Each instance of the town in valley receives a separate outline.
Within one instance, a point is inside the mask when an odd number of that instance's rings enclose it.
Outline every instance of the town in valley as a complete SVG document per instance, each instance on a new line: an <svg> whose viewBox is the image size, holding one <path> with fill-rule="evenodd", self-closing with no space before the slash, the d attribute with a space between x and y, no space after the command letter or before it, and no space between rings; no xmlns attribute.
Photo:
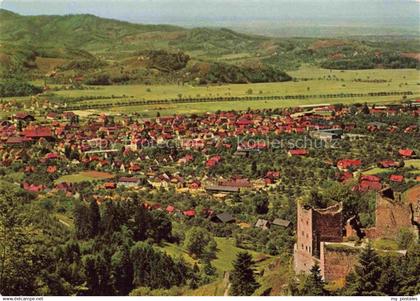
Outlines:
<svg viewBox="0 0 420 301"><path fill-rule="evenodd" d="M223 28L201 27L189 28L176 25L146 25L82 14L58 15L27 15L0 9L0 294L6 296L312 296L415 296L419 294L420 260L420 107L419 32L382 35L350 35L343 37L275 37Z"/></svg>

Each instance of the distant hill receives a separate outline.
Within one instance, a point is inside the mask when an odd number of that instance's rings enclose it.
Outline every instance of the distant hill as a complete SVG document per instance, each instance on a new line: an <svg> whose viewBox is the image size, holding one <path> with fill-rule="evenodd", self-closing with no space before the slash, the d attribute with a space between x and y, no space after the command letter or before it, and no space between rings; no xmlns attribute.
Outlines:
<svg viewBox="0 0 420 301"><path fill-rule="evenodd" d="M84 78L85 82L100 83L104 79L108 84L138 82L150 83L159 82L194 81L199 83L273 81L286 80L290 79L283 71L297 68L302 63L322 66L326 68L343 69L388 68L416 68L418 64L416 53L420 52L417 39L391 38L384 40L374 38L336 39L298 38L275 38L239 33L225 28L198 28L190 29L166 25L146 25L101 18L91 15L45 16L23 16L0 8L0 63L4 78L20 70L34 78L43 77L46 73L55 72L57 82L66 82L72 77ZM168 57L175 68L161 65ZM178 64L173 60L188 57L188 61ZM203 70L212 70L210 79ZM160 63L151 65L151 57ZM260 76L252 75L260 72Z"/></svg>

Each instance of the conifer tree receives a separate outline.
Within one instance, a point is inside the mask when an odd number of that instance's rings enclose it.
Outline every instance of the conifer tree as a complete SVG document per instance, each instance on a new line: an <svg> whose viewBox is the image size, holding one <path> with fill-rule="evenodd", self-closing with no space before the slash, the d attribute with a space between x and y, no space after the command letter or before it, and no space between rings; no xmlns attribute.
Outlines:
<svg viewBox="0 0 420 301"><path fill-rule="evenodd" d="M87 290L87 294L93 296L94 296L98 295L99 289L99 281L96 269L95 257L92 255L87 255L84 259L83 264L83 268L85 273Z"/></svg>
<svg viewBox="0 0 420 301"><path fill-rule="evenodd" d="M81 202L77 202L74 207L74 213L73 211L75 230L77 239L85 239L89 237L91 232L89 220L89 214L87 209L89 209Z"/></svg>
<svg viewBox="0 0 420 301"><path fill-rule="evenodd" d="M398 267L401 273L400 278L400 286L398 295L413 296L419 294L420 290L420 282L417 280L420 279L420 250L416 244L410 248Z"/></svg>
<svg viewBox="0 0 420 301"><path fill-rule="evenodd" d="M106 234L110 235L117 231L119 231L121 227L126 221L123 216L122 211L120 206L111 202L107 202L105 205L104 213L101 222L102 227L101 227L104 234Z"/></svg>
<svg viewBox="0 0 420 301"><path fill-rule="evenodd" d="M394 262L393 262L389 256L384 258L383 266L383 270L382 271L381 276L378 282L378 290L382 293L384 294L393 296L398 295L398 279L399 271L394 267L396 267Z"/></svg>
<svg viewBox="0 0 420 301"><path fill-rule="evenodd" d="M114 294L110 279L110 264L108 260L106 259L110 258L103 254L107 252L104 252L97 255L95 261L95 268L99 282L98 283L98 290L97 295L102 296L109 296Z"/></svg>
<svg viewBox="0 0 420 301"><path fill-rule="evenodd" d="M90 237L92 238L99 234L99 230L101 218L98 204L97 203L95 200L92 200L89 207L89 213L90 233Z"/></svg>
<svg viewBox="0 0 420 301"><path fill-rule="evenodd" d="M359 258L359 263L355 269L356 274L355 285L355 291L356 295L380 295L378 284L378 282L381 276L382 267L381 260L379 256L376 251L372 247L370 241L367 246L361 251Z"/></svg>
<svg viewBox="0 0 420 301"><path fill-rule="evenodd" d="M316 264L311 268L310 273L306 278L301 292L301 295L308 296L323 296L327 295L327 293L324 287L325 283L322 278L320 268L318 264Z"/></svg>
<svg viewBox="0 0 420 301"><path fill-rule="evenodd" d="M121 296L128 295L133 288L133 267L130 258L130 251L128 245L122 245L119 249L111 258L111 276L114 290L116 294Z"/></svg>
<svg viewBox="0 0 420 301"><path fill-rule="evenodd" d="M150 227L150 224L151 220L149 214L146 210L142 205L139 205L136 209L134 217L135 224L134 229L134 239L137 241L142 241L146 239L147 237L147 233Z"/></svg>
<svg viewBox="0 0 420 301"><path fill-rule="evenodd" d="M234 268L230 275L230 279L231 285L230 294L236 296L249 296L253 294L256 289L260 286L255 278L253 267L254 263L250 254L246 252L240 252L237 256L236 260L233 263Z"/></svg>

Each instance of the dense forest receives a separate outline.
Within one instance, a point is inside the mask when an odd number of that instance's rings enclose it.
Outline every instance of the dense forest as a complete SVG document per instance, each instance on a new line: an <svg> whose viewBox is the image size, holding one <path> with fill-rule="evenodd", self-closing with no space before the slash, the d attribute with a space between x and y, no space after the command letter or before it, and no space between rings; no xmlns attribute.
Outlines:
<svg viewBox="0 0 420 301"><path fill-rule="evenodd" d="M353 59L345 59L327 60L321 64L322 68L332 69L347 70L368 69L372 69L380 67L383 68L397 69L402 68L420 68L419 62L413 58L405 57L401 56L396 53L388 53L377 56L372 54L367 56L360 57Z"/></svg>
<svg viewBox="0 0 420 301"><path fill-rule="evenodd" d="M74 203L74 212L75 226L74 233L50 215L46 204L35 204L34 196L17 188L7 188L8 184L3 182L1 188L0 217L0 238L2 251L0 258L0 292L6 295L126 295L137 287L147 287L151 289L168 289L174 286L196 286L200 277L198 272L181 260L172 258L151 246L162 241L171 239L171 222L164 212L154 212L150 214L136 201L129 202L119 205L111 203L104 204L102 214L96 202L91 202L88 207L78 203Z"/></svg>

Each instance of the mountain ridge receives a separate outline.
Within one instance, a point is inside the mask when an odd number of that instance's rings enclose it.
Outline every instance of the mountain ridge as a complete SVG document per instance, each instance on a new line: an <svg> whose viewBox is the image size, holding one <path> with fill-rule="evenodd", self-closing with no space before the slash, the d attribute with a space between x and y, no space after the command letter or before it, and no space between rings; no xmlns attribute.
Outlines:
<svg viewBox="0 0 420 301"><path fill-rule="evenodd" d="M206 83L241 83L257 81L276 81L290 78L282 71L295 69L304 63L335 69L406 68L416 68L417 62L415 58L403 54L419 52L418 40L405 40L398 38L391 38L385 42L380 39L357 39L275 38L258 35L240 33L228 28L216 28L200 27L192 29L169 25L136 24L125 21L103 18L88 14L77 14L62 16L24 16L0 8L0 68L5 77L22 69L26 75L32 78L39 78L50 72L62 71L63 79L59 82L67 82L70 78L83 76L91 79L86 82L97 83L109 83L154 82L158 81L171 82L182 81ZM180 69L173 69L165 60L171 62L188 55L188 62ZM143 54L151 51L153 63ZM210 72L212 76L205 76L206 72ZM73 70L68 66L76 66Z"/></svg>

